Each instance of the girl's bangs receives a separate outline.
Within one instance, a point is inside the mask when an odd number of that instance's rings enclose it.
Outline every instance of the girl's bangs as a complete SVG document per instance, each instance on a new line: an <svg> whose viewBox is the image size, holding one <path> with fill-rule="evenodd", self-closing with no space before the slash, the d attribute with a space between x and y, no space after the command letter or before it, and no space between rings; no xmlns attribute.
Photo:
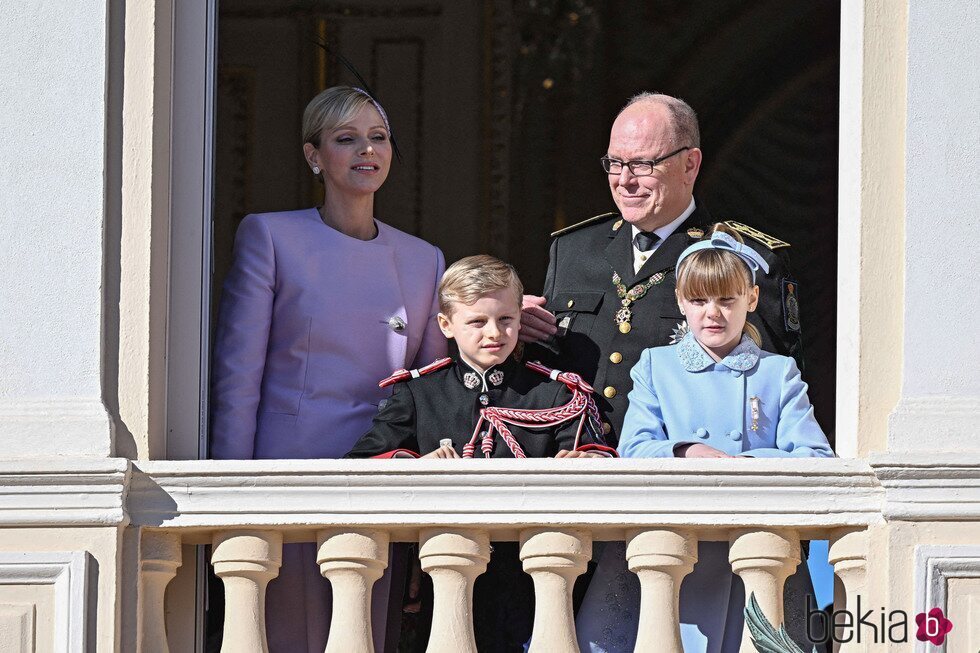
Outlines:
<svg viewBox="0 0 980 653"><path fill-rule="evenodd" d="M713 250L703 250L692 255L683 262L677 282L677 290L684 299L739 296L748 292L751 284L747 267L737 256L728 252Z"/></svg>

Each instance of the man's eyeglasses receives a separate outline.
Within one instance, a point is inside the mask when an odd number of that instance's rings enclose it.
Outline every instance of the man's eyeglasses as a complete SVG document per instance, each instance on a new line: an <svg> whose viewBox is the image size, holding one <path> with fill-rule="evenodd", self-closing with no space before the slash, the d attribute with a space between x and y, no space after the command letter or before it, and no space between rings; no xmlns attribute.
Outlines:
<svg viewBox="0 0 980 653"><path fill-rule="evenodd" d="M603 168L607 174L621 174L623 167L626 165L634 176L648 176L652 174L654 167L679 153L692 148L689 146L685 146L653 160L633 160L624 162L607 156L600 158Z"/></svg>

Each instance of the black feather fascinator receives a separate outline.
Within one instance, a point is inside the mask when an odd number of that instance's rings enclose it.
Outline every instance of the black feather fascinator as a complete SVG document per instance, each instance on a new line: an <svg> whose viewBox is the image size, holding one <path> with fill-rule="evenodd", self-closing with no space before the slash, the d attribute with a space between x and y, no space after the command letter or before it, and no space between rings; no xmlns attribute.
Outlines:
<svg viewBox="0 0 980 653"><path fill-rule="evenodd" d="M380 102L377 94L359 72L352 62L325 42L317 40L315 44L325 51L327 55L343 66L353 77L357 82L358 86L353 87L358 91L364 94L371 102L381 116L388 132L392 148L398 160L401 161L402 158L387 115Z"/></svg>

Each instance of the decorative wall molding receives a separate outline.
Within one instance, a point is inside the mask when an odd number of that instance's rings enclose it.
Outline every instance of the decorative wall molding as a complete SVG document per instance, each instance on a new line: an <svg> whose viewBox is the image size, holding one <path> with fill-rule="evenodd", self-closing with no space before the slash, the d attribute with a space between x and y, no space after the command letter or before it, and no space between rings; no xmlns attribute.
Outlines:
<svg viewBox="0 0 980 653"><path fill-rule="evenodd" d="M5 651L13 653L34 653L37 647L35 636L35 620L36 606L32 603L9 603L0 605L0 631L3 635Z"/></svg>
<svg viewBox="0 0 980 653"><path fill-rule="evenodd" d="M952 396L937 395L903 397L890 417L889 440L889 450L893 452L909 451L933 453L939 451L963 453L972 452L980 458L980 438L977 438L978 426L977 419L980 414L980 396Z"/></svg>
<svg viewBox="0 0 980 653"><path fill-rule="evenodd" d="M54 652L59 653L82 653L86 648L86 616L88 612L88 574L89 554L83 551L66 552L0 552L0 585L52 585L54 590Z"/></svg>
<svg viewBox="0 0 980 653"><path fill-rule="evenodd" d="M0 460L0 527L33 526L122 526L129 522L125 510L125 497L130 475L130 462L124 459L62 459Z"/></svg>
<svg viewBox="0 0 980 653"><path fill-rule="evenodd" d="M939 606L947 616L950 611L948 591L949 580L953 578L980 578L980 546L954 545L940 545L936 546L917 546L915 550L915 610L917 614ZM946 650L945 644L939 647L925 642L916 642L916 653L923 653L937 651L941 653Z"/></svg>
<svg viewBox="0 0 980 653"><path fill-rule="evenodd" d="M108 414L99 398L52 397L28 399L0 399L0 440L4 442L3 458L59 456L112 456L112 437Z"/></svg>
<svg viewBox="0 0 980 653"><path fill-rule="evenodd" d="M980 521L980 454L955 454L947 453L933 454L885 454L872 456L869 462L884 492L883 516L886 520L925 521Z"/></svg>

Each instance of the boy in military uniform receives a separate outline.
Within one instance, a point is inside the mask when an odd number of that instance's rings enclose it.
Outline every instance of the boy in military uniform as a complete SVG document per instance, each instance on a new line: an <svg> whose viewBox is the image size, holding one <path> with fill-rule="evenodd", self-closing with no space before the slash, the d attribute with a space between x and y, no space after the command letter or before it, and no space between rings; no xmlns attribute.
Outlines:
<svg viewBox="0 0 980 653"><path fill-rule="evenodd" d="M361 438L347 457L429 457L446 458L475 457L498 458L607 456L613 453L597 435L598 416L591 398L591 388L575 374L554 372L536 364L521 365L512 355L517 344L523 287L513 267L491 256L480 255L462 259L446 270L439 288L439 325L446 337L457 341L459 360L442 359L416 371L400 370L381 382L382 386L394 385L393 394L380 409L369 432Z"/></svg>
<svg viewBox="0 0 980 653"><path fill-rule="evenodd" d="M523 287L513 267L491 256L472 256L447 268L439 288L439 325L446 337L457 341L459 360L442 359L417 370L399 370L380 384L394 386L392 397L381 407L372 427L346 456L353 458L431 457L438 458L613 457L616 451L603 445L598 434L599 417L591 397L591 388L576 374L553 371L532 363L523 366L512 355L518 342ZM522 571L516 542L495 542L487 571L477 579L474 591L474 628L479 651L519 652L531 635L534 589L530 577Z"/></svg>

